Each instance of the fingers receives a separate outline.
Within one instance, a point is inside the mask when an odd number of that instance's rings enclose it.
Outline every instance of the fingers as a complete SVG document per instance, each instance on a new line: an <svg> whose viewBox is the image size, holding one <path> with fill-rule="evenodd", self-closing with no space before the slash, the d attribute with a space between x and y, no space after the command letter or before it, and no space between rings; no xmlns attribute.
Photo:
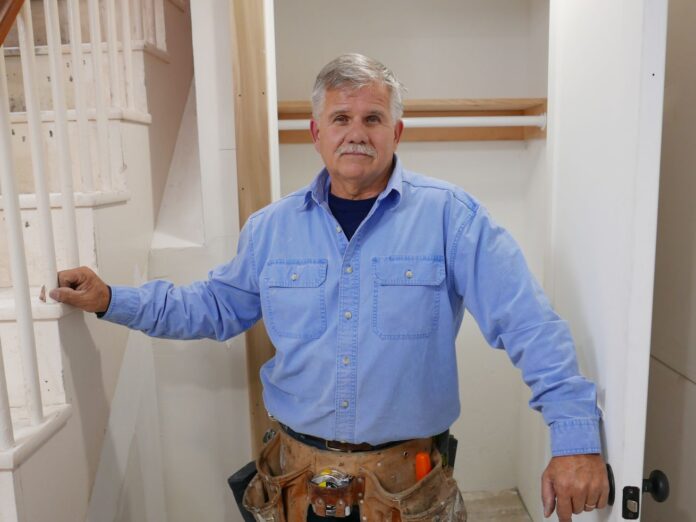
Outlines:
<svg viewBox="0 0 696 522"><path fill-rule="evenodd" d="M571 522L572 518L573 511L573 507L571 497L563 495L564 496L558 496L556 502L557 503L556 508L557 513L559 522Z"/></svg>
<svg viewBox="0 0 696 522"><path fill-rule="evenodd" d="M571 522L573 514L579 514L606 507L609 493L609 485L606 470L606 466L601 456L597 454L580 455L576 455L552 458L542 477L542 497L545 517L549 517L553 512L555 498L555 510L560 522Z"/></svg>
<svg viewBox="0 0 696 522"><path fill-rule="evenodd" d="M553 512L555 508L555 497L556 497L552 482L545 473L542 477L542 499L544 510L544 517L546 518L550 517Z"/></svg>
<svg viewBox="0 0 696 522"><path fill-rule="evenodd" d="M110 294L109 287L90 269L86 267L81 267L73 269L66 270L58 273L58 287L50 291L51 298L59 302L74 306L88 312L103 312L107 310L110 302Z"/></svg>
<svg viewBox="0 0 696 522"><path fill-rule="evenodd" d="M603 476L602 484L600 493L597 500L597 509L603 509L607 506L610 490L609 482L607 474L606 475L606 471Z"/></svg>
<svg viewBox="0 0 696 522"><path fill-rule="evenodd" d="M58 302L63 303L74 306L80 308L80 303L83 293L66 287L67 288L58 288L51 290L49 294L51 298Z"/></svg>
<svg viewBox="0 0 696 522"><path fill-rule="evenodd" d="M570 497L571 498L572 510L575 515L582 513L585 509L585 505L587 505L587 496L584 491L580 491Z"/></svg>
<svg viewBox="0 0 696 522"><path fill-rule="evenodd" d="M58 287L69 287L74 288L84 283L93 277L97 278L96 274L90 269L86 267L81 267L58 272Z"/></svg>
<svg viewBox="0 0 696 522"><path fill-rule="evenodd" d="M583 510L587 512L592 511L598 507L599 503L599 498L601 493L601 489L597 488L589 491L584 502Z"/></svg>

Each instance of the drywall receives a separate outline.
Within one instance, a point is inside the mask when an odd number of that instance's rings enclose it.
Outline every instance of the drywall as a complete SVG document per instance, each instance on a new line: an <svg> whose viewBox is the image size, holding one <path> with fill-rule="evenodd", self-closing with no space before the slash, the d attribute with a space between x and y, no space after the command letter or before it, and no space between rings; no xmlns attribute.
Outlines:
<svg viewBox="0 0 696 522"><path fill-rule="evenodd" d="M696 191L696 108L691 101L696 86L696 56L693 52L696 41L692 28L696 22L696 6L691 0L671 0L669 8L667 53L658 228L652 344L644 474L646 478L654 468L664 470L671 482L671 496L665 504L657 504L648 495L643 502L643 520L671 520L689 522L696 520L692 507L693 485L696 480L696 312L696 209L693 202Z"/></svg>

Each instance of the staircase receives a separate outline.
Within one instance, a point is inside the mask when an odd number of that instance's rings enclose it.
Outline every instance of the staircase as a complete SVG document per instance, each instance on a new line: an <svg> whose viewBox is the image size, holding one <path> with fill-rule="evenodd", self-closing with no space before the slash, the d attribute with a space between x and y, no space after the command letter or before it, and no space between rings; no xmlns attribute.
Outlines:
<svg viewBox="0 0 696 522"><path fill-rule="evenodd" d="M56 271L79 265L89 265L111 284L131 284L146 270L154 227L193 74L190 17L186 3L180 0L0 0L0 125L0 259L0 522L75 522L85 520L99 462L111 404L127 340L127 333L62 304L40 299L56 284Z"/></svg>

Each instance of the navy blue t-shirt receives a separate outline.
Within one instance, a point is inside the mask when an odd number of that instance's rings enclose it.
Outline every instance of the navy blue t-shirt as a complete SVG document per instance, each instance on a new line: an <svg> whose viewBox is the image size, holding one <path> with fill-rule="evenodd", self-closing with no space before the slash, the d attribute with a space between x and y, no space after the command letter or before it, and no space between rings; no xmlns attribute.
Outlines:
<svg viewBox="0 0 696 522"><path fill-rule="evenodd" d="M369 212L377 199L377 197L359 200L352 200L341 198L329 193L328 205L333 215L339 223L349 241L357 229Z"/></svg>

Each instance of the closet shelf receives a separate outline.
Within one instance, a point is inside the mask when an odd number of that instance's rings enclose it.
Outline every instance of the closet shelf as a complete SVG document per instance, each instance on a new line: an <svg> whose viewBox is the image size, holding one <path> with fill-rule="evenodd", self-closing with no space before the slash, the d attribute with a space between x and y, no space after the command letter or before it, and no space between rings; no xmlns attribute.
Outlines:
<svg viewBox="0 0 696 522"><path fill-rule="evenodd" d="M434 99L406 100L404 104L404 117L407 122L401 141L490 141L546 139L546 127L531 126L527 121L524 125L501 124L491 119L492 126L485 126L485 123L473 122L484 126L465 127L461 126L409 127L408 119L413 119L414 123L423 118L480 117L539 116L546 114L547 102L545 98L498 98L494 99ZM308 121L311 117L311 105L309 101L283 101L278 103L278 112L279 126L283 120L299 120L303 130L279 130L280 144L311 143Z"/></svg>

